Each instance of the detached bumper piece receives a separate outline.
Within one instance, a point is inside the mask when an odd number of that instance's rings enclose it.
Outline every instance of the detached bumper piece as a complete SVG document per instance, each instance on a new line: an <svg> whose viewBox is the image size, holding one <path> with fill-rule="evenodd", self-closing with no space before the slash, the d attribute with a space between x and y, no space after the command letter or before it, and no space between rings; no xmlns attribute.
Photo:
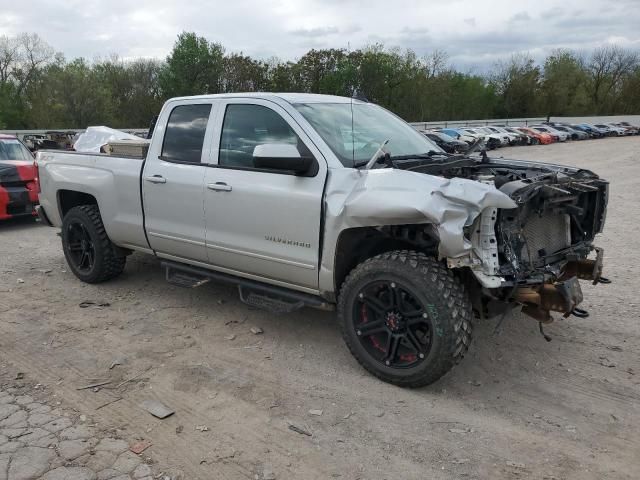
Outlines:
<svg viewBox="0 0 640 480"><path fill-rule="evenodd" d="M567 262L559 281L552 283L546 283L538 285L520 287L515 291L514 300L524 305L522 312L532 317L541 323L551 323L553 319L550 312L561 312L566 317L573 315L580 318L585 318L589 316L588 312L577 307L584 300L579 280L591 280L594 285L598 283L607 284L612 282L602 276L603 264L603 249L595 248L597 254L595 259L584 259Z"/></svg>
<svg viewBox="0 0 640 480"><path fill-rule="evenodd" d="M596 255L596 259L586 259L570 262L565 267L563 276L566 278L575 277L582 280L589 280L593 282L593 286L599 283L605 284L609 284L612 282L607 278L602 276L603 266L603 254L604 250L601 248L595 247Z"/></svg>
<svg viewBox="0 0 640 480"><path fill-rule="evenodd" d="M514 297L515 301L524 305L522 312L532 317L542 323L551 323L553 320L550 313L551 311L560 312L567 316L572 313L583 300L583 296L579 282L575 276L571 278L560 282L539 285L522 287L517 290Z"/></svg>

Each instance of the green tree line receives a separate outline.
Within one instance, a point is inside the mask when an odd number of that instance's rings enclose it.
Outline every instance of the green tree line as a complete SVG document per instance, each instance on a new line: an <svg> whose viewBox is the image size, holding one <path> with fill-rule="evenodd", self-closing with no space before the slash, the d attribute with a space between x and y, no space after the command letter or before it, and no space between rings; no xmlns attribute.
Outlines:
<svg viewBox="0 0 640 480"><path fill-rule="evenodd" d="M310 92L349 96L359 94L388 108L409 121L454 120L470 119L623 114L640 114L640 57L637 52L612 45L603 46L588 54L565 50L554 51L540 65L527 55L518 54L494 65L483 75L461 72L452 67L445 52L437 51L420 58L415 52L376 44L360 49L312 49L296 61L254 59L241 53L227 53L222 45L189 32L179 35L171 52L165 60L141 59L126 61L116 57L92 61L82 58L68 60L35 34L22 34L15 37L0 36L0 128L22 129L35 128L84 128L90 125L107 125L117 128L146 127L165 100L174 96L245 91Z"/></svg>

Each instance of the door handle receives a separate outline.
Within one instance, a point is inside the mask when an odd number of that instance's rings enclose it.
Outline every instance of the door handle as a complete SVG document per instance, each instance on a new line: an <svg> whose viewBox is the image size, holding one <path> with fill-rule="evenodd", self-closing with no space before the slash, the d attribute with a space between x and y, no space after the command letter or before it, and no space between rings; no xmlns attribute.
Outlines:
<svg viewBox="0 0 640 480"><path fill-rule="evenodd" d="M213 183L207 184L207 188L211 190L228 192L232 191L232 187L223 182L215 182L217 183Z"/></svg>
<svg viewBox="0 0 640 480"><path fill-rule="evenodd" d="M162 184L166 183L166 179L160 175L152 175L154 176L149 176L145 177L145 180L151 183L158 184Z"/></svg>

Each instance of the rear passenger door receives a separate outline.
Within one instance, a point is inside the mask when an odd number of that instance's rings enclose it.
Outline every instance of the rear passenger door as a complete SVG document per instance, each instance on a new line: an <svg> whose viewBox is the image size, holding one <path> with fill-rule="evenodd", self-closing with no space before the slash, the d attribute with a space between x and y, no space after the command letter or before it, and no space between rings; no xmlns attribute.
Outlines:
<svg viewBox="0 0 640 480"><path fill-rule="evenodd" d="M203 191L206 162L209 157L213 122L208 121L215 111L215 101L203 101L198 103L177 102L162 113L165 118L159 118L142 176L142 186L146 231L150 245L160 257L184 259L206 262L204 203Z"/></svg>
<svg viewBox="0 0 640 480"><path fill-rule="evenodd" d="M223 270L248 277L263 278L285 286L296 286L316 290L318 285L319 250L323 192L328 167L320 152L288 112L276 103L267 100L238 98L226 100L220 107L212 152L212 164L205 175L206 242L210 263ZM254 166L253 153L256 146L265 144L294 145L303 156L313 156L316 162L313 175L299 176L281 171L260 170Z"/></svg>

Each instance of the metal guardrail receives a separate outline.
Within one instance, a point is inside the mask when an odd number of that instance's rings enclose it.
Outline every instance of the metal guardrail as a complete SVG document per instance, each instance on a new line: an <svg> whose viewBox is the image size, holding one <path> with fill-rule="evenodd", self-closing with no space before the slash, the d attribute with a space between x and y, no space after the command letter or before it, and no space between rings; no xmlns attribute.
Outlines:
<svg viewBox="0 0 640 480"><path fill-rule="evenodd" d="M427 122L410 122L410 124L419 130L425 130L435 128L477 127L491 125L526 126L542 123L547 121L546 117L533 117L529 118L490 119L476 120L435 121ZM625 121L635 125L640 125L640 115L617 115L613 116L593 116L567 117L553 116L548 119L552 121L571 123L587 123L591 124L600 123L607 123L611 122L615 123Z"/></svg>
<svg viewBox="0 0 640 480"><path fill-rule="evenodd" d="M491 125L524 126L533 125L548 121L546 117L540 117L538 118L503 119L468 120L445 121L423 122L409 122L413 127L419 130L426 130L434 128L442 128L477 127Z"/></svg>

